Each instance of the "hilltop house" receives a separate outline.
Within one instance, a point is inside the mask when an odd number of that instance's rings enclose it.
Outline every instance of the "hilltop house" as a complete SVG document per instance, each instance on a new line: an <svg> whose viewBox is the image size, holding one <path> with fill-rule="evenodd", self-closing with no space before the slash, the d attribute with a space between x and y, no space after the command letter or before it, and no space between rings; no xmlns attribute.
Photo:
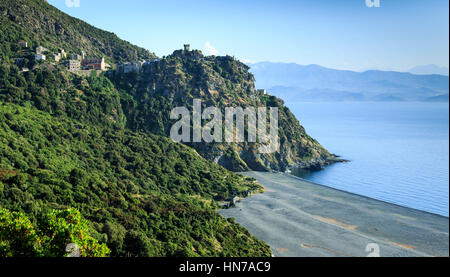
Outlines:
<svg viewBox="0 0 450 277"><path fill-rule="evenodd" d="M159 61L160 63L160 59L156 58L149 60L143 62L142 68L146 67L150 69L151 70L156 66Z"/></svg>
<svg viewBox="0 0 450 277"><path fill-rule="evenodd" d="M28 44L27 41L25 41L21 40L23 41L18 41L17 43L20 47L24 48L28 48Z"/></svg>
<svg viewBox="0 0 450 277"><path fill-rule="evenodd" d="M191 50L190 45L185 43L184 48L185 49L175 50L172 55L176 56L177 57L187 57L191 58L195 60L202 59L203 57L203 55L201 51L199 50Z"/></svg>
<svg viewBox="0 0 450 277"><path fill-rule="evenodd" d="M67 58L67 54L64 49L60 49L59 56L60 54L61 58Z"/></svg>
<svg viewBox="0 0 450 277"><path fill-rule="evenodd" d="M42 54L43 54L43 53L48 51L48 49L43 47L44 46L38 46L36 49L36 53L37 55Z"/></svg>
<svg viewBox="0 0 450 277"><path fill-rule="evenodd" d="M72 58L73 60L77 60L81 61L83 59L82 55L76 54L72 54Z"/></svg>
<svg viewBox="0 0 450 277"><path fill-rule="evenodd" d="M36 54L35 56L35 60L37 61L41 61L46 60L46 56L42 54Z"/></svg>
<svg viewBox="0 0 450 277"><path fill-rule="evenodd" d="M57 53L59 54L52 54L51 56L55 62L59 62L60 61L62 57L61 58L61 53Z"/></svg>
<svg viewBox="0 0 450 277"><path fill-rule="evenodd" d="M85 70L99 70L104 71L106 68L106 66L104 58L102 57L103 58L95 59L84 59L81 61L81 65L84 71Z"/></svg>
<svg viewBox="0 0 450 277"><path fill-rule="evenodd" d="M257 89L257 92L261 94L266 95L267 93L266 89Z"/></svg>
<svg viewBox="0 0 450 277"><path fill-rule="evenodd" d="M153 58L155 59L145 61L144 64L145 65L150 65L154 63L156 63L160 61L161 60L157 58Z"/></svg>
<svg viewBox="0 0 450 277"><path fill-rule="evenodd" d="M144 63L142 62L125 62L127 63L118 64L116 67L116 72L128 73L133 72L140 72L142 69Z"/></svg>
<svg viewBox="0 0 450 277"><path fill-rule="evenodd" d="M75 60L80 60L80 61L84 59L85 57L85 52L83 51L81 51L81 55L77 54L72 54L72 59Z"/></svg>
<svg viewBox="0 0 450 277"><path fill-rule="evenodd" d="M81 69L81 62L78 60L69 60L66 65L67 65L67 69L70 71L77 71Z"/></svg>

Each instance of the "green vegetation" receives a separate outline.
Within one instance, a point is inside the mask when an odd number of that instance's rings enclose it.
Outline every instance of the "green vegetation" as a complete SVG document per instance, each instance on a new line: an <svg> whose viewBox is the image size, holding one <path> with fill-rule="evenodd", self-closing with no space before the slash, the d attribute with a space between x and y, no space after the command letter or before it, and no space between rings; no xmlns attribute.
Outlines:
<svg viewBox="0 0 450 277"><path fill-rule="evenodd" d="M115 62L154 58L155 55L144 49L133 45L120 39L113 33L96 28L80 20L63 13L43 0L0 0L0 61L12 58L18 55L18 50L22 51L17 45L17 41L24 40L28 42L29 48L33 49L40 45L45 47L54 52L61 48L70 53L81 54L82 49L90 57L100 57L104 56L108 62Z"/></svg>
<svg viewBox="0 0 450 277"><path fill-rule="evenodd" d="M62 117L66 116L72 118L85 122L89 122L111 127L113 126L120 127L125 125L125 118L122 112L119 94L114 88L112 83L106 78L99 76L98 77L94 70L92 75L88 77L80 77L52 65L44 64L28 72L21 73L15 65L4 64L0 66L0 100L31 107L32 106L58 117Z"/></svg>
<svg viewBox="0 0 450 277"><path fill-rule="evenodd" d="M188 147L173 143L168 139L156 136L131 132L121 128L109 128L92 124L86 124L63 117L57 118L33 108L22 107L14 104L2 104L0 111L0 203L5 208L26 213L33 223L45 209L57 209L78 208L91 225L93 236L102 243L106 243L114 256L248 256L264 256L270 253L268 246L252 236L244 229L233 222L223 218L215 211L218 207L215 200L223 200L232 195L242 195L261 188L252 180L227 171L219 166L200 157Z"/></svg>
<svg viewBox="0 0 450 277"><path fill-rule="evenodd" d="M109 254L109 249L103 244L99 244L95 239L90 236L86 221L81 216L80 212L74 209L60 210L53 210L46 213L37 220L36 228L24 213L12 212L6 209L0 208L0 257L66 257L73 253L66 250L73 250L67 247L70 244L76 244L76 256L85 257L103 257Z"/></svg>
<svg viewBox="0 0 450 277"><path fill-rule="evenodd" d="M249 71L249 67L230 56L220 57L204 57L200 51L185 52L178 50L164 59L145 67L141 73L119 74L111 74L110 78L114 85L120 92L123 110L127 119L127 127L134 130L144 130L157 134L169 136L171 126L176 122L170 119L170 112L174 107L183 106L192 110L193 98L202 99L203 109L210 106L219 107L224 112L225 107L235 106L242 107L256 107L260 106L273 107L279 107L279 131L280 153L262 154L258 151L259 143L192 143L186 144L195 149L205 158L216 161L223 166L233 171L260 170L266 170L270 169L284 171L290 166L298 166L317 169L328 163L334 162L335 158L315 140L308 135L295 117L284 104L282 100L270 95L265 95L255 90L253 76Z"/></svg>
<svg viewBox="0 0 450 277"><path fill-rule="evenodd" d="M155 57L152 53L121 40L113 34L98 29L62 13L42 0L0 0L0 208L0 256L66 256L65 246L69 243L77 243L81 256L271 256L270 246L256 238L232 219L226 219L218 214L219 202L237 196L246 197L248 193L261 191L262 187L252 179L231 172L220 165L236 171L252 169L260 170L273 169L281 170L296 164L320 165L334 157L307 134L280 99L255 92L254 79L247 66L231 57L204 57L200 51L176 51L168 57L145 68L141 73L121 74L93 72L90 76L78 76L48 62L35 62L32 49L40 44L53 52L63 47L67 52L78 53L84 51L91 57L105 56L108 62L130 61ZM256 144L175 144L167 136L172 122L169 118L171 108L182 105L191 107L193 98L202 98L204 106L277 106L280 110L280 153L259 156ZM22 49L16 43L25 39L29 44L29 49ZM21 71L22 67L29 67L29 72Z"/></svg>
<svg viewBox="0 0 450 277"><path fill-rule="evenodd" d="M81 77L46 63L38 65L28 72L21 72L15 64L3 63L0 67L0 207L19 213L6 218L2 225L2 232L15 227L17 217L29 222L27 230L37 235L27 240L34 246L24 252L17 246L11 232L2 236L3 256L52 256L65 255L63 242L55 245L51 252L38 234L42 228L40 215L52 210L64 210L75 208L80 211L87 223L90 235L94 240L107 245L113 256L270 256L270 248L232 220L225 219L217 213L218 206L217 201L225 200L232 196L245 196L250 191L258 191L262 188L251 179L232 173L212 162L205 160L189 147L174 143L169 139L143 132L132 131L126 128L127 119L122 107L129 95L120 94L108 78L94 73L87 77ZM105 255L103 248L93 247L93 253L87 252L88 256Z"/></svg>

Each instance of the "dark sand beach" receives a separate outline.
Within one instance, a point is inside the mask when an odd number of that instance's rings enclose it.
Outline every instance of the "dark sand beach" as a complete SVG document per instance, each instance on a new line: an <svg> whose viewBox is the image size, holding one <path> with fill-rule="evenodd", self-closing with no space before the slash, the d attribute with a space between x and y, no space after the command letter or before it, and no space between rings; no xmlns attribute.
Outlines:
<svg viewBox="0 0 450 277"><path fill-rule="evenodd" d="M244 174L253 177L266 188L267 192L241 200L237 207L219 211L224 217L235 217L237 222L247 228L250 232L270 245L275 256L304 257L364 257L374 252L374 244L378 245L380 257L449 256L449 218L380 201L315 184L288 174L276 173L249 172Z"/></svg>

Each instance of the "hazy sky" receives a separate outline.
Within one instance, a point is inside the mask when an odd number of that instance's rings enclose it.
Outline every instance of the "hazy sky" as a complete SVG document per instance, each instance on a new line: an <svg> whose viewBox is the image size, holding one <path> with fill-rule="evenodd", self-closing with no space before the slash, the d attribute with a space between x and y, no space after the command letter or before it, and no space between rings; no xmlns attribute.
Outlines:
<svg viewBox="0 0 450 277"><path fill-rule="evenodd" d="M180 49L184 43L190 43L192 48L200 49L207 53L234 56L244 61L294 62L300 64L317 64L332 68L358 70L371 69L380 69L407 70L417 65L435 64L448 67L449 59L449 0L380 0L380 7L367 8L365 0L271 0L82 0L48 0L48 2L67 13L103 29L116 33L119 37L150 50L160 56L170 54L176 49ZM67 4L79 2L79 8Z"/></svg>

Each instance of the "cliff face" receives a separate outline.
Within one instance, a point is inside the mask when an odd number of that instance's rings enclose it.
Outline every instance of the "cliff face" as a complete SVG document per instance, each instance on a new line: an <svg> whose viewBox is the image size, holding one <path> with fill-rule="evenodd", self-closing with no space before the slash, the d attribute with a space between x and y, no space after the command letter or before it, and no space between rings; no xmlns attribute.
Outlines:
<svg viewBox="0 0 450 277"><path fill-rule="evenodd" d="M335 161L335 156L331 154L315 140L309 136L295 117L284 104L282 100L255 90L253 75L248 71L249 67L231 57L204 57L200 51L186 51L178 50L168 57L144 67L143 71L126 74L118 73L111 75L111 79L122 95L127 95L128 99L124 100L122 105L127 118L128 127L137 130L144 130L163 135L169 136L171 127L175 121L170 119L170 111L175 107L183 106L192 111L193 99L201 99L203 108L214 106L224 111L225 107L277 107L279 111L279 140L280 148L278 152L269 154L263 154L258 151L260 143L186 143L206 158L212 160L229 169L235 171L258 170L272 170L283 171L293 166L311 169L319 169L324 165Z"/></svg>

